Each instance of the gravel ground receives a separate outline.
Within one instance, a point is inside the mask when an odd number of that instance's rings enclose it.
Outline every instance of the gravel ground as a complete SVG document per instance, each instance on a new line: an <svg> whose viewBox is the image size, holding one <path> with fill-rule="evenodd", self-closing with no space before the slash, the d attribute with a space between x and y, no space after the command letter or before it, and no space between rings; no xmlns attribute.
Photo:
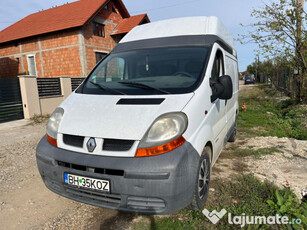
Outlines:
<svg viewBox="0 0 307 230"><path fill-rule="evenodd" d="M255 174L259 178L263 180L267 179L271 181L280 186L286 186L291 188L296 194L300 198L302 198L302 194L304 190L307 190L307 141L296 140L292 138L263 137L258 137L251 139L247 140L247 143L240 148L250 148L254 149L275 147L282 152L264 156L257 160L250 158L245 162L248 166L249 170Z"/></svg>
<svg viewBox="0 0 307 230"><path fill-rule="evenodd" d="M0 129L0 229L127 229L134 215L95 207L75 202L57 195L48 190L43 183L37 169L35 155L36 145L45 133L45 129L46 123L34 125L32 124L24 126L5 129Z"/></svg>
<svg viewBox="0 0 307 230"><path fill-rule="evenodd" d="M271 155L267 155L256 159L253 157L247 157L240 159L231 159L224 157L227 153L227 151L223 151L220 158L218 160L213 169L212 179L217 178L222 178L227 179L231 175L246 173L252 173L261 180L268 180L276 184L281 187L283 186L290 187L300 199L303 195L307 194L307 141L296 140L292 138L264 137L255 137L249 139L237 140L235 144L241 148L250 148L254 149L265 148L269 148L273 147L278 149L282 153L275 153ZM256 85L244 85L242 81L240 81L240 91L241 93L254 87ZM226 149L231 146L227 144Z"/></svg>

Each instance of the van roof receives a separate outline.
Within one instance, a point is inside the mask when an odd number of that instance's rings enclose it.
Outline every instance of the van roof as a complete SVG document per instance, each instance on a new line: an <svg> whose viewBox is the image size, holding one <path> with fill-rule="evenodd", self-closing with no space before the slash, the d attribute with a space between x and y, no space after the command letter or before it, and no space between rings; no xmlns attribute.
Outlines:
<svg viewBox="0 0 307 230"><path fill-rule="evenodd" d="M223 24L217 17L213 16L205 17L207 16L197 16L195 17L187 17L164 20L159 21L141 25L135 27L119 42L122 43L140 40L157 38L190 35L215 35L222 39L226 43L232 48L235 49L234 39L227 29Z"/></svg>

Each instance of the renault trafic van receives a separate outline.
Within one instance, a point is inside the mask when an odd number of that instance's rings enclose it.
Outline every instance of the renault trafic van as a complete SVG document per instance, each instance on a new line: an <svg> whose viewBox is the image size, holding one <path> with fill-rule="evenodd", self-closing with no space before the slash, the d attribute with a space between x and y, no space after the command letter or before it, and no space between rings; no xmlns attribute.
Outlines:
<svg viewBox="0 0 307 230"><path fill-rule="evenodd" d="M217 17L189 17L166 20L137 26L123 38L107 57L100 61L84 81L52 114L47 125L47 133L38 144L36 152L38 168L45 185L55 193L74 200L101 207L132 212L158 214L172 213L187 206L197 210L203 209L208 195L211 169L228 140L235 142L238 110L238 77L237 58L233 38Z"/></svg>

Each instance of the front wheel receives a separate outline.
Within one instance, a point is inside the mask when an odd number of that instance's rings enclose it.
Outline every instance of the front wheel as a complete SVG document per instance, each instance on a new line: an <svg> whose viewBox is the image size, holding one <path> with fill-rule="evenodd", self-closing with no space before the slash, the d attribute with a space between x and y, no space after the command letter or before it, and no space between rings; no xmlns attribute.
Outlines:
<svg viewBox="0 0 307 230"><path fill-rule="evenodd" d="M211 169L211 148L207 147L206 147L201 156L200 159L198 167L198 171L197 180L195 184L195 188L194 192L193 199L189 207L189 209L196 210L202 210L204 207L208 196L210 179Z"/></svg>

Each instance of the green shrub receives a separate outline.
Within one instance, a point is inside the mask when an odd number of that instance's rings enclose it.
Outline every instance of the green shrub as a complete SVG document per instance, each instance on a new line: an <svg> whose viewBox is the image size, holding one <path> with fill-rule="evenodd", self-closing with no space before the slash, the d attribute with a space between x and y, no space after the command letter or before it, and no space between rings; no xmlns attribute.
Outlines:
<svg viewBox="0 0 307 230"><path fill-rule="evenodd" d="M302 229L306 228L306 219L307 213L306 203L300 203L294 194L288 188L280 189L272 183L267 181L262 182L250 174L236 177L231 180L216 180L212 181L211 186L216 191L210 192L206 206L209 211L225 209L234 216L241 216L243 213L247 216L273 216L277 214L288 216L290 221L293 218L301 218L302 222L300 225L274 225L262 224L245 226L245 229ZM228 218L227 213L217 224L213 225L200 211L193 211L185 209L169 216L163 217L143 216L142 220L132 225L132 229L153 229L157 230L161 229L224 229L239 229L241 226L228 224Z"/></svg>

